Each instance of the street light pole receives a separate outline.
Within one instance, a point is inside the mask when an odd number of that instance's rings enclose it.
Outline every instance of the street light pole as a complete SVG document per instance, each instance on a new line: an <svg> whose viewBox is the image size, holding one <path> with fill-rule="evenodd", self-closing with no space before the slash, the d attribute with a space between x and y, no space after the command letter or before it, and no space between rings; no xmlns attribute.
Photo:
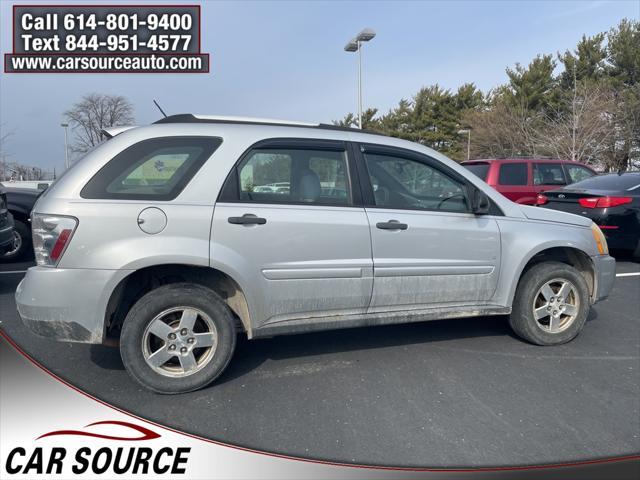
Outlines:
<svg viewBox="0 0 640 480"><path fill-rule="evenodd" d="M358 128L362 130L362 108L363 110L362 103L362 51L361 44L360 40L357 40L358 52Z"/></svg>
<svg viewBox="0 0 640 480"><path fill-rule="evenodd" d="M467 150L467 160L470 160L470 141L471 131L472 130L468 129L468 133Z"/></svg>
<svg viewBox="0 0 640 480"><path fill-rule="evenodd" d="M365 28L353 39L344 47L344 50L348 52L358 52L358 128L362 129L362 115L363 111L362 92L362 46L364 42L367 42L374 38L376 34L372 29Z"/></svg>
<svg viewBox="0 0 640 480"><path fill-rule="evenodd" d="M67 123L61 123L61 127L65 128L64 129L65 135L65 170L69 168L69 164L68 145L68 130L69 124Z"/></svg>

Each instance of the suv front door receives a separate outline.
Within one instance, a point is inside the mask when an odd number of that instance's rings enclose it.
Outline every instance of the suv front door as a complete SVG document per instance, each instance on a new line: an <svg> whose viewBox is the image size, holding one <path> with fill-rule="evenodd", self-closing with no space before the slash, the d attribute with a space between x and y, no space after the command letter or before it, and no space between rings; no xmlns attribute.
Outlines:
<svg viewBox="0 0 640 480"><path fill-rule="evenodd" d="M500 236L497 222L490 216L477 216L470 213L467 184L463 177L426 156L405 150L374 145L360 145L361 155L358 160L365 205L370 224L374 264L374 287L369 312L430 308L436 306L474 305L485 303L491 299L496 288L500 264Z"/></svg>
<svg viewBox="0 0 640 480"><path fill-rule="evenodd" d="M241 159L229 176L214 210L211 249L211 266L225 271L242 283L249 304L253 327L277 322L327 316L365 313L371 297L373 267L368 220L362 204L353 165L349 162L345 142L295 139L275 139L254 145Z"/></svg>
<svg viewBox="0 0 640 480"><path fill-rule="evenodd" d="M545 191L559 188L567 184L563 167L561 163L548 163L538 162L533 164L533 182L536 195Z"/></svg>

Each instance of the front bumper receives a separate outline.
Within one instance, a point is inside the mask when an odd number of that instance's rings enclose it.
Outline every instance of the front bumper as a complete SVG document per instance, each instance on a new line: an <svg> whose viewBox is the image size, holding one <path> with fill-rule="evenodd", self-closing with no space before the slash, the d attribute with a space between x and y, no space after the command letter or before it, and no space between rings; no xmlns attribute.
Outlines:
<svg viewBox="0 0 640 480"><path fill-rule="evenodd" d="M18 286L15 295L18 312L25 326L38 335L64 341L88 343L101 343L104 337L105 327L105 313L110 296L118 283L131 272L126 270L68 269L44 267L31 267Z"/></svg>
<svg viewBox="0 0 640 480"><path fill-rule="evenodd" d="M595 287L593 297L593 303L606 299L613 288L616 272L616 263L614 258L608 255L598 255L591 258L594 264L595 282Z"/></svg>

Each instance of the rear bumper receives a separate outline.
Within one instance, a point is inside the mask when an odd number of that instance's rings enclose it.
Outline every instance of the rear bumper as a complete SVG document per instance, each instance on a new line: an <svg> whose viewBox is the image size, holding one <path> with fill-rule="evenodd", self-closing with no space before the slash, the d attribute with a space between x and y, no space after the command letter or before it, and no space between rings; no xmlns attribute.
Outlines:
<svg viewBox="0 0 640 480"><path fill-rule="evenodd" d="M616 264L615 259L608 255L599 255L592 257L592 260L594 265L595 279L595 286L593 298L593 303L603 300L607 298L613 287L616 271L615 272Z"/></svg>
<svg viewBox="0 0 640 480"><path fill-rule="evenodd" d="M111 294L117 285L131 271L86 269L63 269L44 267L31 267L18 286L15 296L18 312L25 326L38 335L64 341L87 343L101 343L104 337L106 308Z"/></svg>

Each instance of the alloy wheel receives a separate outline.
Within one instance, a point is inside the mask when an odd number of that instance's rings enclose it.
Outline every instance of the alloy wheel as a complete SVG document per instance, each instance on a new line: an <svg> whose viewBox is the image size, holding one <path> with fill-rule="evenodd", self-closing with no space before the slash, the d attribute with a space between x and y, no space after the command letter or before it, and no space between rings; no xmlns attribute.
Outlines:
<svg viewBox="0 0 640 480"><path fill-rule="evenodd" d="M183 306L166 310L157 315L149 324L143 333L142 342L143 355L146 362L154 371L162 375L172 377L184 377L192 375L206 366L214 356L218 341L218 334L214 322L205 312L196 308Z"/></svg>
<svg viewBox="0 0 640 480"><path fill-rule="evenodd" d="M577 288L573 283L565 279L557 278L545 283L538 291L534 298L533 305L533 315L536 322L539 327L546 332L555 334L563 331L570 327L577 317L579 312L580 302Z"/></svg>

